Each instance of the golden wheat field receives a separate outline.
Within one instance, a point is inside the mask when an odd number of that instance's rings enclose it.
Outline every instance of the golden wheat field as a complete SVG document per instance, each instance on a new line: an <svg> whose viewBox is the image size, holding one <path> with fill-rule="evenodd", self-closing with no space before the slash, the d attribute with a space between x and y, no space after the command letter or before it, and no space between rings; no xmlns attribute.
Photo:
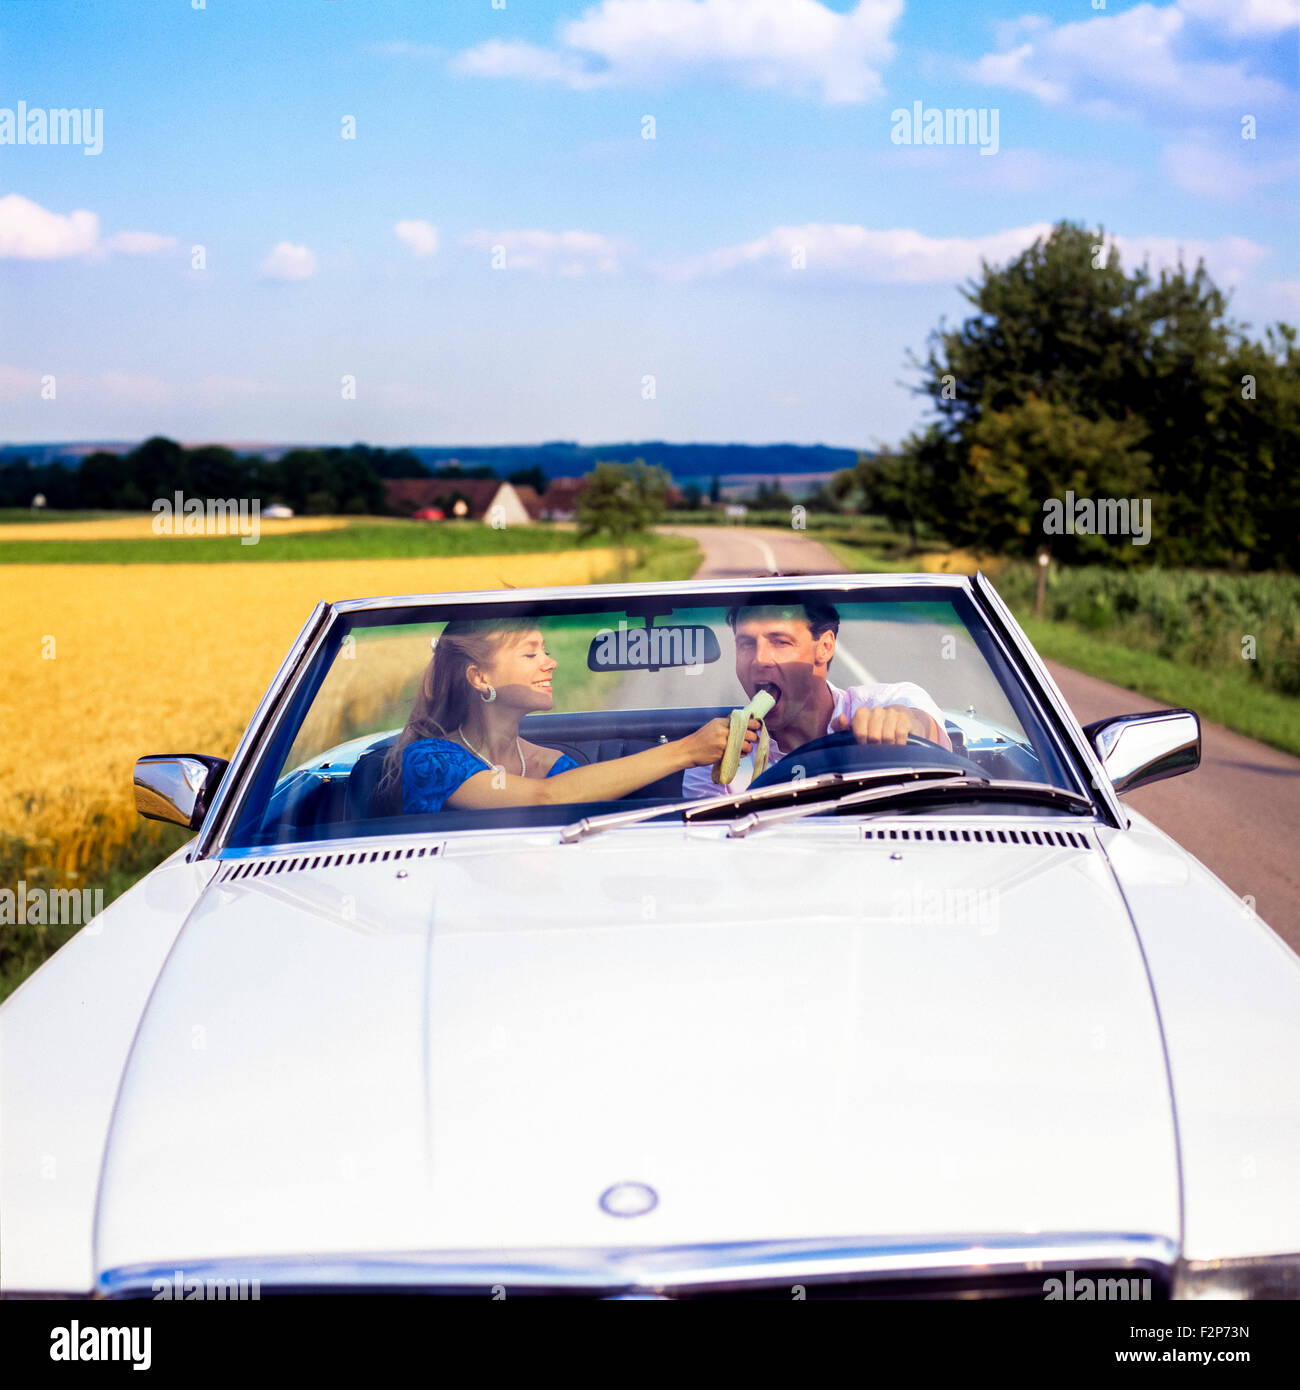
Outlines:
<svg viewBox="0 0 1300 1390"><path fill-rule="evenodd" d="M203 752L229 757L266 686L318 599L597 582L613 574L622 557L612 549L530 555L231 564L106 565L5 565L0 577L7 591L0 612L0 648L8 658L0 668L0 835L18 839L28 877L78 878L93 863L129 842L139 825L130 790L134 758L148 752Z"/></svg>
<svg viewBox="0 0 1300 1390"><path fill-rule="evenodd" d="M144 514L101 519L33 523L23 522L0 523L0 542L10 541L139 540L149 539L172 540L192 539L182 529L160 533L153 530L154 516ZM341 529L350 524L349 519L340 517L307 516L281 519L259 518L260 534L266 537L301 532L320 532ZM222 517L211 535L239 535L237 520L228 526Z"/></svg>

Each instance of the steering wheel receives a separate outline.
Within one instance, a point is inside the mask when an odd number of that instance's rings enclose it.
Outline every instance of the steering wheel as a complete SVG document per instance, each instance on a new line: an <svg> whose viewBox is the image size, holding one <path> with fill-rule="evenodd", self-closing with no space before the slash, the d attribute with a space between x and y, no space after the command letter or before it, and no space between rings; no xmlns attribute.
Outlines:
<svg viewBox="0 0 1300 1390"><path fill-rule="evenodd" d="M750 787L759 788L790 780L793 768L801 767L805 778L823 773L893 766L919 766L959 769L984 777L986 770L971 759L945 749L939 744L910 732L905 745L872 743L859 744L851 730L843 730L813 739L786 754L751 783ZM925 750L925 757L919 759L912 746Z"/></svg>

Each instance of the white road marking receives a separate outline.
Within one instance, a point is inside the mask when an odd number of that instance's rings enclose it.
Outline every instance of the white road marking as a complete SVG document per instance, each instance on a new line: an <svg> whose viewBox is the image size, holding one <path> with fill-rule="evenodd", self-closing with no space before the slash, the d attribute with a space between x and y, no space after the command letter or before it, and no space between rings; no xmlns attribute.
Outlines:
<svg viewBox="0 0 1300 1390"><path fill-rule="evenodd" d="M875 679L863 664L845 647L837 645L835 653L835 659L842 662L849 670L855 679L855 684L875 684Z"/></svg>
<svg viewBox="0 0 1300 1390"><path fill-rule="evenodd" d="M758 536L752 534L747 537L760 549L767 569L771 572L776 572L779 568L773 551L770 545Z"/></svg>

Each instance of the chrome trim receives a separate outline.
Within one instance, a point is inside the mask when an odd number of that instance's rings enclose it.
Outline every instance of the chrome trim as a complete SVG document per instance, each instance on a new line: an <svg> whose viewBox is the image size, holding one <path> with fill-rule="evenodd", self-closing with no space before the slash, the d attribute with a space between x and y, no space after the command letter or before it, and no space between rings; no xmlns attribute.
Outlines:
<svg viewBox="0 0 1300 1390"><path fill-rule="evenodd" d="M986 605L986 616L994 620L994 631L999 624L1026 669L1025 674L1035 679L1075 752L1089 774L1083 790L1091 789L1104 806L1116 827L1127 829L1131 822L1091 745L1084 736L1082 729L1042 660L989 579L980 571L974 577L973 592ZM1033 680L1026 682L1027 688L1033 691Z"/></svg>
<svg viewBox="0 0 1300 1390"><path fill-rule="evenodd" d="M228 808L233 801L242 800L247 765L259 748L264 730L281 704L281 697L292 676L301 674L309 648L319 641L332 605L321 599L313 610L278 669L257 707L236 748L191 852L186 856L189 861L210 857L219 847L231 816Z"/></svg>
<svg viewBox="0 0 1300 1390"><path fill-rule="evenodd" d="M563 600L593 597L603 602L624 597L656 597L671 592L692 596L768 590L790 591L834 587L857 589L900 587L941 588L969 588L968 576L940 574L831 574L815 576L745 578L739 577L678 581L647 581L623 584L588 584L543 588L436 593L342 600L331 605L334 611L343 615L385 608L416 607L439 603L472 604L516 603L537 600Z"/></svg>
<svg viewBox="0 0 1300 1390"><path fill-rule="evenodd" d="M136 760L133 776L134 803L138 814L147 818L177 824L192 829L201 824L214 791L218 788L228 765L224 759L194 755L169 755L147 755Z"/></svg>
<svg viewBox="0 0 1300 1390"><path fill-rule="evenodd" d="M1110 717L1090 723L1083 730L1100 757L1103 768L1118 793L1194 770L1199 766L1201 758L1201 732L1198 716L1191 709L1180 708Z"/></svg>
<svg viewBox="0 0 1300 1390"><path fill-rule="evenodd" d="M96 1294L109 1299L152 1292L155 1280L171 1282L177 1267L189 1278L259 1281L262 1289L491 1289L493 1285L541 1291L625 1294L720 1289L759 1290L791 1283L897 1278L982 1277L1041 1272L1045 1278L1065 1269L1159 1269L1169 1274L1178 1254L1175 1241L1158 1235L1122 1233L1087 1235L1062 1234L951 1240L863 1238L743 1242L684 1246L429 1252L173 1261L105 1270L96 1277Z"/></svg>
<svg viewBox="0 0 1300 1390"><path fill-rule="evenodd" d="M1249 1257L1232 1257L1221 1259L1180 1260L1175 1268L1171 1298L1179 1300L1240 1299L1294 1300L1300 1297L1300 1253Z"/></svg>

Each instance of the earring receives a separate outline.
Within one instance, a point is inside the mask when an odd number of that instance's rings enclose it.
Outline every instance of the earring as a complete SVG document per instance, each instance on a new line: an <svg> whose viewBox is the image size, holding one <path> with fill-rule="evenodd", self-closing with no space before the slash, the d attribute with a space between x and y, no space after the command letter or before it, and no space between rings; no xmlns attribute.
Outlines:
<svg viewBox="0 0 1300 1390"><path fill-rule="evenodd" d="M487 688L488 693L480 695L484 703L492 703L497 697L496 688L489 683Z"/></svg>

